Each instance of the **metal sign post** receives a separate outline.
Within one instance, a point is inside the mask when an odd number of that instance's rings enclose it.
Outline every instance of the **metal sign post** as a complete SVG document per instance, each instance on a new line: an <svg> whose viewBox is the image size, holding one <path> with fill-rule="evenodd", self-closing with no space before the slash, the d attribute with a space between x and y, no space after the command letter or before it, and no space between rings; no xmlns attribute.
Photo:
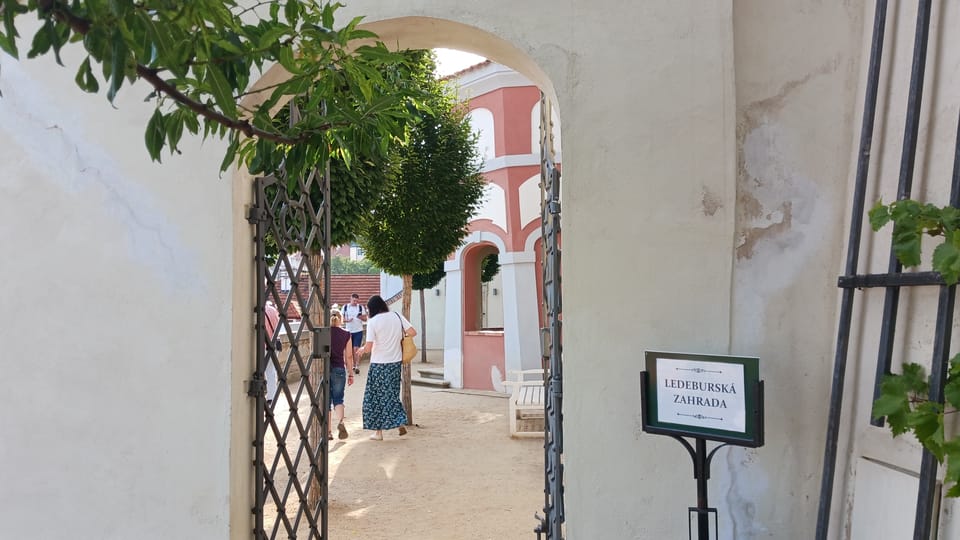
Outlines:
<svg viewBox="0 0 960 540"><path fill-rule="evenodd" d="M759 380L759 359L754 357L742 357L647 351L645 355L646 370L641 373L642 426L645 432L670 436L680 442L690 454L694 467L694 476L697 481L697 507L688 507L688 535L693 538L690 514L697 514L697 540L710 540L710 515L713 515L715 538L719 538L718 509L709 507L707 481L710 475L710 464L717 450L728 445L751 447L763 447L763 381ZM707 453L707 439L722 443ZM693 444L683 437L693 437Z"/></svg>

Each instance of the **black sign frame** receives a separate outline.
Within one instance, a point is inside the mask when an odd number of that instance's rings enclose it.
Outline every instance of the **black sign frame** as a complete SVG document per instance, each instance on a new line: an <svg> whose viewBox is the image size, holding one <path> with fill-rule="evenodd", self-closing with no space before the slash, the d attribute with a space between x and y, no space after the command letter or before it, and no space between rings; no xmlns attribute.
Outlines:
<svg viewBox="0 0 960 540"><path fill-rule="evenodd" d="M644 432L678 437L683 436L695 437L740 446L755 448L764 446L764 388L763 381L759 379L759 357L753 357L669 352L648 350L644 352L646 370L641 373L641 388L642 428ZM662 421L658 419L657 358L729 364L736 364L743 367L744 377L743 385L746 425L744 432L724 430Z"/></svg>

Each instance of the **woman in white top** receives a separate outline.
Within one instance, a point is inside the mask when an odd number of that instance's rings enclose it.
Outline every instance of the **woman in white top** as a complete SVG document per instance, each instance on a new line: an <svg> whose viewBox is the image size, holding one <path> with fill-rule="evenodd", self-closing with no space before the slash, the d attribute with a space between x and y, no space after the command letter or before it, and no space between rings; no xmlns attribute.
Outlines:
<svg viewBox="0 0 960 540"><path fill-rule="evenodd" d="M368 315L366 342L359 355L370 353L370 363L362 409L364 429L375 430L370 440L383 440L383 430L398 428L400 436L406 434L407 417L400 399L400 392L402 353L401 341L404 335L414 337L417 332L401 314L390 312L384 300L379 296L372 296L367 303Z"/></svg>

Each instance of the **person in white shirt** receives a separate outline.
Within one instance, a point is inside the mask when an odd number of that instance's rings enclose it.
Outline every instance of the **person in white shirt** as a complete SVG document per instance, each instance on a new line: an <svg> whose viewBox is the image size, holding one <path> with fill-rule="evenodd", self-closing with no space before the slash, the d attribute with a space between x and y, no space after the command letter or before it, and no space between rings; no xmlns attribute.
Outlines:
<svg viewBox="0 0 960 540"><path fill-rule="evenodd" d="M353 372L359 374L360 357L358 353L363 342L363 333L364 329L363 324L367 319L367 314L362 304L359 303L359 295L356 293L352 293L350 303L344 305L341 309L346 330L351 333L352 344L355 355L353 361Z"/></svg>
<svg viewBox="0 0 960 540"><path fill-rule="evenodd" d="M370 436L370 440L383 440L383 430L398 428L398 435L406 435L407 416L400 399L402 352L401 341L404 335L412 337L418 334L410 322L398 313L390 312L384 300L379 296L372 296L367 304L369 315L366 342L360 354L370 352L370 364L362 406L363 428L376 431Z"/></svg>

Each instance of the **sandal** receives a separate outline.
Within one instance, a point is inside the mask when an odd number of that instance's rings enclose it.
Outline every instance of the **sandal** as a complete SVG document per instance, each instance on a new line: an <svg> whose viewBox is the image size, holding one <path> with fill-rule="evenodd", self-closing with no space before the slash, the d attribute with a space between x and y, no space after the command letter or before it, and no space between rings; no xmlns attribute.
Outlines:
<svg viewBox="0 0 960 540"><path fill-rule="evenodd" d="M343 440L347 439L348 437L348 433L343 423L339 423L337 428L338 430L338 439Z"/></svg>
<svg viewBox="0 0 960 540"><path fill-rule="evenodd" d="M382 433L374 433L368 438L371 440L378 441L382 441L383 437Z"/></svg>
<svg viewBox="0 0 960 540"><path fill-rule="evenodd" d="M401 426L398 428L399 436L403 436L407 434L407 431L405 427L403 426Z"/></svg>

